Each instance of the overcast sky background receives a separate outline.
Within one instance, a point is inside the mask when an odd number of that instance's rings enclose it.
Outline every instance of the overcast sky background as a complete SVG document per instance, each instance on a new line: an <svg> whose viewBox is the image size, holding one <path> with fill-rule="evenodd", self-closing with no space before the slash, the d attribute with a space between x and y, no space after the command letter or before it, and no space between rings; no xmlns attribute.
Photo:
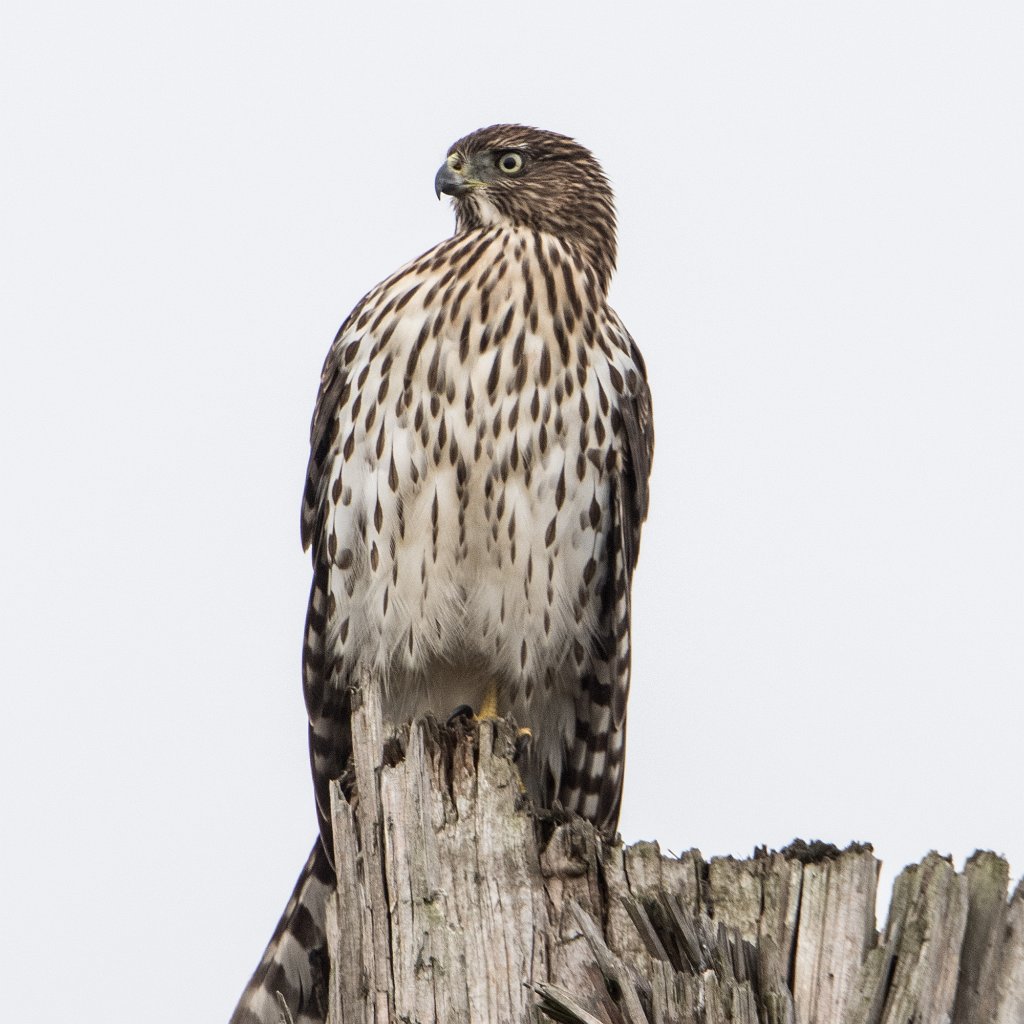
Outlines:
<svg viewBox="0 0 1024 1024"><path fill-rule="evenodd" d="M2 957L4 1016L21 1024L60 1020L225 1021L278 918L315 833L298 665L310 568L298 542L298 511L319 369L339 322L371 285L451 231L451 209L433 198L432 178L451 141L482 125L512 119L572 134L597 153L617 189L621 260L611 298L648 358L658 436L651 511L634 590L635 665L622 835L740 856L799 837L872 842L892 873L935 847L959 863L978 846L1007 854L1015 878L1024 873L1021 761L1024 666L1024 61L1024 7L1015 3L518 3L514 5L5 2L0 16L2 323L0 501L2 900L10 951Z"/></svg>

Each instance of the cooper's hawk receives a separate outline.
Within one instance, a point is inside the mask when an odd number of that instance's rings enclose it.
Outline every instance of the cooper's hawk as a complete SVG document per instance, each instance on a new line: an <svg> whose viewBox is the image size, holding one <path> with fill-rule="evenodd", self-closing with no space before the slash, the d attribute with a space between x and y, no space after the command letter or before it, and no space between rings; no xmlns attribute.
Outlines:
<svg viewBox="0 0 1024 1024"><path fill-rule="evenodd" d="M322 943L323 901L334 883L328 781L343 776L349 756L349 683L357 666L371 666L385 678L386 713L398 723L428 713L443 719L459 706L510 717L533 734L521 767L526 787L537 802L578 813L613 832L620 807L630 669L630 586L646 512L653 441L650 400L642 357L605 297L617 255L612 191L594 156L568 137L517 125L495 125L456 141L435 178L435 190L454 197L456 233L373 288L345 320L327 356L312 424L310 458L302 511L302 541L312 552L314 574L307 621L303 667L313 776L321 833L277 931L232 1020L272 1022L279 1016L273 992L283 992L296 1022L323 1020L310 952Z"/></svg>

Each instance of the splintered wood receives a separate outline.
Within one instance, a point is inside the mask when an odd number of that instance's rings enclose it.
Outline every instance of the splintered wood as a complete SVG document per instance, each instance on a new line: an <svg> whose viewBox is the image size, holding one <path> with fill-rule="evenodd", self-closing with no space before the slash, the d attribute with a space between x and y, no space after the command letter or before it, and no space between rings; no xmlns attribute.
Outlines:
<svg viewBox="0 0 1024 1024"><path fill-rule="evenodd" d="M878 864L868 847L797 843L780 852L757 851L751 860L703 859L697 850L666 858L652 842L627 847L604 842L586 822L539 816L524 799L514 763L514 732L504 722L416 724L392 738L383 734L377 688L366 678L354 702L355 790L350 800L337 787L333 795L338 894L328 913L331 972L329 1024L536 1024L545 1020L577 1024L1024 1024L1024 882L1007 901L1008 867L991 853L976 853L961 874L935 853L898 878L885 928L877 934L874 917Z"/></svg>

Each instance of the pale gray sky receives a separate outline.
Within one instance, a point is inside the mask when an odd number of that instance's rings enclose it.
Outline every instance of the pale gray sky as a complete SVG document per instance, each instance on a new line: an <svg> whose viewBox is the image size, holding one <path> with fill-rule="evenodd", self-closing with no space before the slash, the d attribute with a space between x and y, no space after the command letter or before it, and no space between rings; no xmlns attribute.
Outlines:
<svg viewBox="0 0 1024 1024"><path fill-rule="evenodd" d="M612 299L648 358L658 435L652 506L635 587L635 661L623 835L738 856L797 837L871 841L891 872L935 847L961 860L980 845L1009 855L1015 876L1024 873L1021 765L1024 663L1024 134L1024 10L1019 3L536 3L473 5L5 2L0 19L0 234L3 260L0 449L4 713L0 726L3 801L4 1015L23 1024L68 1019L225 1020L278 917L315 832L298 667L309 570L297 538L309 419L322 360L339 322L369 286L452 230L451 211L433 197L432 176L452 140L487 123L514 119L575 135L601 158L619 194L621 258Z"/></svg>

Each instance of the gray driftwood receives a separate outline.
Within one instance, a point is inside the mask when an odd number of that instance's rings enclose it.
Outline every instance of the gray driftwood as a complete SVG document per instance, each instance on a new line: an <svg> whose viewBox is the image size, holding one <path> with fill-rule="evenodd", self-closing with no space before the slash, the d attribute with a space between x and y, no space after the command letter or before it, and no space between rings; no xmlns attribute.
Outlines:
<svg viewBox="0 0 1024 1024"><path fill-rule="evenodd" d="M976 853L962 874L936 853L899 875L884 931L876 933L874 911L879 864L868 847L796 842L781 852L757 851L751 860L704 859L697 850L665 857L655 843L607 844L584 821L539 818L523 798L513 760L514 732L503 722L447 726L421 722L391 738L383 733L376 687L364 679L354 713L355 793L349 801L338 788L333 795L338 894L329 910L330 1024L498 1024L552 1020L569 1024L1020 1024L1024 1021L1024 883L1007 901L1008 865L992 853Z"/></svg>

